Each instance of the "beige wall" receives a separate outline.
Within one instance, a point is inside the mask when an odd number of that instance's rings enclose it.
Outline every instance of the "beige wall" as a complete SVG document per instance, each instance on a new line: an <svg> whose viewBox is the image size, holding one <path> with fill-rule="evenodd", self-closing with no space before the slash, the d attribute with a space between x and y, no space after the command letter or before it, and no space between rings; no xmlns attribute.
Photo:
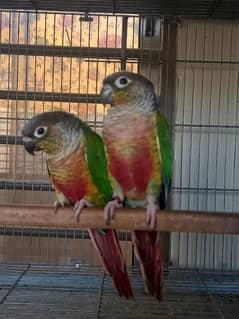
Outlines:
<svg viewBox="0 0 239 319"><path fill-rule="evenodd" d="M178 209L239 212L239 78L239 21L232 22L228 21L217 21L189 20L180 22L178 29L177 80L177 95L175 137L175 155L174 188L172 195L172 207ZM194 267L216 269L239 270L239 236L193 234L178 233L171 236L171 257L173 264L185 267ZM194 62L197 61L209 61L207 62ZM187 63L183 60L192 61Z"/></svg>

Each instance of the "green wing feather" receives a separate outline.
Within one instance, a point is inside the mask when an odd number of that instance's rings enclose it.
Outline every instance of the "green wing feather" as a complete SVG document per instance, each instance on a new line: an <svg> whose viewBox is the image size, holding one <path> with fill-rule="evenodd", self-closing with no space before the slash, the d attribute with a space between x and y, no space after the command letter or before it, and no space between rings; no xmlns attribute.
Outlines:
<svg viewBox="0 0 239 319"><path fill-rule="evenodd" d="M169 126L167 121L163 114L159 112L157 114L157 132L160 146L160 150L162 161L162 167L163 183L165 190L165 195L167 196L171 183L173 171L173 154L171 142Z"/></svg>
<svg viewBox="0 0 239 319"><path fill-rule="evenodd" d="M108 171L108 167L103 139L96 133L89 128L86 124L83 128L86 140L86 156L88 165L93 181L97 188L99 192L103 195L104 203L108 202L112 197L113 193Z"/></svg>

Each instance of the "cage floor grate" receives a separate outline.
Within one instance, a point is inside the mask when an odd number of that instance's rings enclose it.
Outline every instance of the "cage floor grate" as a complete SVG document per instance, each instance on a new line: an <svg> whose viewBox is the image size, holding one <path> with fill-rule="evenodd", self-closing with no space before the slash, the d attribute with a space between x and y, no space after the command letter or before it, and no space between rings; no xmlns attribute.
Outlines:
<svg viewBox="0 0 239 319"><path fill-rule="evenodd" d="M239 308L239 278L238 273L218 273L181 270L170 270L167 274L165 280L165 299L160 303L144 293L142 281L139 271L132 269L130 274L135 293L135 301L129 301L118 297L112 285L110 278L103 273L101 269L84 267L78 270L72 267L63 267L28 265L0 264L0 319L27 319L33 316L37 319L48 319L63 318L68 319L114 318L132 318L147 319L151 318L180 319L218 318L234 319L238 318Z"/></svg>

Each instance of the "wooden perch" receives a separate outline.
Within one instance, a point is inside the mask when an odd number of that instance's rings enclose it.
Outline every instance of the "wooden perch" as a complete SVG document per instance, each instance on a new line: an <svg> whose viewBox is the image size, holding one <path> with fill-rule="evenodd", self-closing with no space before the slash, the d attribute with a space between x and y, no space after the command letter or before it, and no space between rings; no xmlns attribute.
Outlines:
<svg viewBox="0 0 239 319"><path fill-rule="evenodd" d="M61 209L55 215L53 207L39 206L8 206L0 205L0 226L34 227L53 228L83 229L88 228L97 228L101 229L114 228L122 230L130 230L134 229L141 230L147 230L149 229L146 223L146 214L144 209L118 209L114 220L110 225L106 225L103 216L103 209L97 208L88 208L83 211L80 218L80 222L76 223L74 216L72 207L68 207ZM184 232L215 233L228 234L239 234L239 214L235 213L198 212L190 211L168 211L164 210L159 213L157 217L157 224L156 229L160 231L177 232L177 231Z"/></svg>

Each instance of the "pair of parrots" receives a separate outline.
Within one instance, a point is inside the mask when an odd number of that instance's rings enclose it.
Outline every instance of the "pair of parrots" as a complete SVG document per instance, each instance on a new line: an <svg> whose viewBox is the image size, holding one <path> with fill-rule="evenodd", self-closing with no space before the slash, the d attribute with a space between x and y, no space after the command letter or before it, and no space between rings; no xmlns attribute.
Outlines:
<svg viewBox="0 0 239 319"><path fill-rule="evenodd" d="M129 72L116 72L104 79L100 95L102 103L112 106L105 117L103 128L103 139L86 124L77 117L69 113L59 111L42 113L35 116L26 124L22 132L25 149L31 154L37 151L44 151L47 156L47 165L50 177L57 194L56 209L67 204L73 204L77 220L83 208L88 206L95 206L104 207L104 217L107 223L113 218L117 207L145 207L147 221L153 231L132 231L132 239L136 256L140 264L144 281L145 291L160 300L162 296L163 280L163 258L160 242L159 233L153 230L156 220L156 215L162 207L171 182L172 175L173 159L168 122L159 111L153 84L144 76ZM133 298L133 292L115 230L102 231L95 229L89 229L90 236L106 270L111 276L119 295L128 298Z"/></svg>

